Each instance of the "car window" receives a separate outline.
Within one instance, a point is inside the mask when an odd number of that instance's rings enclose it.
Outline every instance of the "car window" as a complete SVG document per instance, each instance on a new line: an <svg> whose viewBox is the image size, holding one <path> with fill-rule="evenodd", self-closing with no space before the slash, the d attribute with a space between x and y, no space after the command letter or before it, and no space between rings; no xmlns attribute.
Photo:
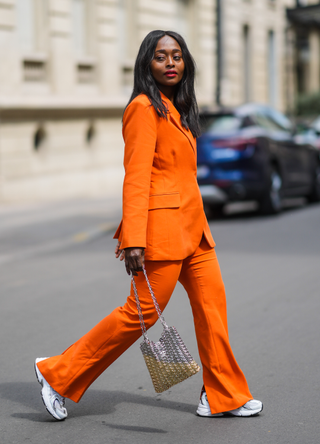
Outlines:
<svg viewBox="0 0 320 444"><path fill-rule="evenodd" d="M297 135L304 134L308 134L314 132L315 132L315 130L307 125L305 122L297 122L295 126L295 134L299 134Z"/></svg>
<svg viewBox="0 0 320 444"><path fill-rule="evenodd" d="M255 126L256 124L256 123L252 117L253 116L248 115L244 117L242 121L242 128L250 127L251 126Z"/></svg>
<svg viewBox="0 0 320 444"><path fill-rule="evenodd" d="M270 131L279 131L280 129L281 128L266 115L261 113L257 113L254 115L254 119L259 126Z"/></svg>
<svg viewBox="0 0 320 444"><path fill-rule="evenodd" d="M268 117L278 126L280 130L285 131L291 131L292 129L292 125L290 121L286 116L272 108L268 108L267 111Z"/></svg>
<svg viewBox="0 0 320 444"><path fill-rule="evenodd" d="M317 132L318 133L320 133L320 115L311 125Z"/></svg>
<svg viewBox="0 0 320 444"><path fill-rule="evenodd" d="M200 115L200 123L202 132L218 133L225 132L233 131L239 129L241 125L242 119L234 115L230 114L231 115Z"/></svg>

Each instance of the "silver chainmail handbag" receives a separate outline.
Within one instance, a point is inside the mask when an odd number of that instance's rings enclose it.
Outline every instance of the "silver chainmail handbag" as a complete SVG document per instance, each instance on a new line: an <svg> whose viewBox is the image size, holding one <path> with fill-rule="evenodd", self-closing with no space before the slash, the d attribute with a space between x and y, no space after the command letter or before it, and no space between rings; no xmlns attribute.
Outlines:
<svg viewBox="0 0 320 444"><path fill-rule="evenodd" d="M172 386L183 381L198 372L201 369L191 356L175 327L168 327L163 316L148 279L144 266L143 271L152 299L161 323L163 327L163 331L158 342L154 342L149 340L143 317L136 286L133 275L131 276L140 322L143 338L143 342L139 345L147 366L156 392L160 393L168 389Z"/></svg>

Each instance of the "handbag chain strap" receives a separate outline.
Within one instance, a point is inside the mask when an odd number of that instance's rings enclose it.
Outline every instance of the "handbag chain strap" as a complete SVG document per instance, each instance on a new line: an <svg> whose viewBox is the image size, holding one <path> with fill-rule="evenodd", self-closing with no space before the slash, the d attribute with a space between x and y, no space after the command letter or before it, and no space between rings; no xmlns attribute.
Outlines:
<svg viewBox="0 0 320 444"><path fill-rule="evenodd" d="M149 340L147 336L147 330L144 321L141 307L139 299L136 285L133 274L131 274L131 279L135 297L140 323L141 328L144 339ZM143 267L142 269L147 283L150 294L154 304L156 310L160 321L161 323L164 328L168 328L168 326L163 316L157 300L155 296L150 283L144 266Z"/></svg>

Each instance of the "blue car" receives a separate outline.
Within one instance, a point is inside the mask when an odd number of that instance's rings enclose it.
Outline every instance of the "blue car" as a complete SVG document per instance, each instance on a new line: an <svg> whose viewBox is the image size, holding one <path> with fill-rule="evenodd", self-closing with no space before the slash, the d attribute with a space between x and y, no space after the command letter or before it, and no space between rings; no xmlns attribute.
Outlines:
<svg viewBox="0 0 320 444"><path fill-rule="evenodd" d="M226 109L216 112L201 112L200 117L202 129L202 134L198 141L198 181L205 206L221 211L224 205L229 202L255 200L259 202L260 211L265 214L273 214L281 211L283 197L290 197L305 196L311 202L320 201L320 161L319 150L301 137L297 138L293 126L286 116L267 106L255 104L247 104L231 109Z"/></svg>

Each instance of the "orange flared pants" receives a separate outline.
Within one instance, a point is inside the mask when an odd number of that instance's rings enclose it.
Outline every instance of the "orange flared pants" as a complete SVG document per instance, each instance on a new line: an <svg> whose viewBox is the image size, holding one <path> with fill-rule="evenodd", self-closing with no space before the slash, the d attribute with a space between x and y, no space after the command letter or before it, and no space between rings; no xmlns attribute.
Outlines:
<svg viewBox="0 0 320 444"><path fill-rule="evenodd" d="M211 248L203 238L195 253L183 260L171 261L146 261L145 267L152 287L162 311L166 306L179 279L188 294L193 313L196 335L203 372L203 380L212 413L219 413L240 407L252 398L245 378L235 359L229 343L227 321L225 291L215 250ZM131 287L131 293L124 306L117 308L80 339L60 355L49 358L39 363L38 367L47 381L60 395L78 402L87 389L99 375L142 335L133 291ZM146 326L149 329L158 319L143 273L139 273L136 283Z"/></svg>

